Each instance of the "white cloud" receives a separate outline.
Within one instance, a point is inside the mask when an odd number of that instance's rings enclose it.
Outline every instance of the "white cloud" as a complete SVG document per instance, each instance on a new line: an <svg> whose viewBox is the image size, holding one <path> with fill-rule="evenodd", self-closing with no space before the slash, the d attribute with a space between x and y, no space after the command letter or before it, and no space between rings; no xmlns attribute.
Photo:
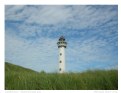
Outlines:
<svg viewBox="0 0 121 93"><path fill-rule="evenodd" d="M95 6L73 6L73 9L71 13L73 14L72 20L71 18L68 26L71 28L76 28L74 29L83 28L95 27L100 25L110 20L115 16L117 15L117 11L111 11L112 7L104 6L102 6L106 8L102 9L102 8L97 9L93 7Z"/></svg>
<svg viewBox="0 0 121 93"><path fill-rule="evenodd" d="M59 24L61 26L65 26L65 23L68 27L66 28L73 28L77 29L79 28L94 27L102 24L110 20L115 16L117 15L117 11L111 11L112 7L108 6L103 6L104 8L101 7L97 9L92 6L78 6L76 5L71 7L63 6L40 6L36 7L26 6L14 6L11 8L7 8L11 6L6 6L6 20L23 20L27 23L33 23L41 25L55 25ZM24 9L21 11L19 10Z"/></svg>
<svg viewBox="0 0 121 93"><path fill-rule="evenodd" d="M34 14L33 12L30 17L26 20L27 23L31 23L44 24L58 24L62 22L65 22L67 19L68 21L68 19L71 15L69 9L68 9L63 6L44 6L40 9L41 8L34 10Z"/></svg>
<svg viewBox="0 0 121 93"><path fill-rule="evenodd" d="M100 40L100 39L98 40L94 37L91 38L86 40L86 39L83 41L78 40L71 42L73 41L70 41L68 46L69 46L66 50L67 56L66 54L67 58L67 63L69 71L70 70L69 66L70 66L74 69L73 70L75 69L76 70L75 71L79 71L80 68L80 70L95 69L102 69L106 68L105 69L110 67L111 69L115 63L116 65L117 63L117 56L112 56L112 51L113 47L111 46L109 46L108 42L104 40ZM115 54L114 51L113 54ZM76 69L75 68L78 68Z"/></svg>
<svg viewBox="0 0 121 93"><path fill-rule="evenodd" d="M19 33L20 36L23 37L36 37L37 33L36 35L37 31L39 33L41 33L42 30L37 26L28 25L24 24L20 24L22 25L18 25Z"/></svg>
<svg viewBox="0 0 121 93"><path fill-rule="evenodd" d="M69 9L68 9L63 6L44 6L40 7L42 6L36 8L36 7L20 6L13 6L13 7L9 9L7 7L6 10L6 20L21 20L23 17L23 20L26 16L27 19L25 21L26 23L30 23L43 24L41 25L45 24L43 25L50 24L55 24L60 23L67 20L70 16L70 12ZM24 7L24 9L20 12L16 13L17 11L18 9L18 11L22 8Z"/></svg>
<svg viewBox="0 0 121 93"><path fill-rule="evenodd" d="M20 13L21 11L21 10L25 9L25 6L23 5L17 5L13 6L9 5L6 5L5 8L5 19L7 20L18 21L23 20L26 16L24 14Z"/></svg>

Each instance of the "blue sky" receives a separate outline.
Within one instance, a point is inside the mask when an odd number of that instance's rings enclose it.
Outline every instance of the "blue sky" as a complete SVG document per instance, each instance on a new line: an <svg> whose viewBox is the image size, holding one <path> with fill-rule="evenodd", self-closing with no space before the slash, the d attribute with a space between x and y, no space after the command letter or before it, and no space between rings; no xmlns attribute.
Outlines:
<svg viewBox="0 0 121 93"><path fill-rule="evenodd" d="M71 5L60 5L62 6L56 5L51 5L53 6L45 5L34 5L36 6L28 5L29 6L25 5L24 6L20 5L15 6L11 5L6 5L5 8L5 61L18 65L28 68L32 69L39 72L43 70L47 72L57 72L58 70L58 51L57 42L59 37L63 35L65 38L68 44L66 50L66 71L69 72L79 72L91 69L118 69L118 13L118 6L116 5Z"/></svg>

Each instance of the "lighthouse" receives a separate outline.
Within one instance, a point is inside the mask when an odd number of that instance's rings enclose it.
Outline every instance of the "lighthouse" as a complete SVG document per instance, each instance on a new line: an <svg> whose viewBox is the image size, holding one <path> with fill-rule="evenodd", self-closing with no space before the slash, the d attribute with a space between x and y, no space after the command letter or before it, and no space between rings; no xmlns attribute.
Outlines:
<svg viewBox="0 0 121 93"><path fill-rule="evenodd" d="M59 73L64 73L65 71L65 49L67 45L67 42L66 42L64 37L62 36L61 36L58 41L57 43L59 51Z"/></svg>

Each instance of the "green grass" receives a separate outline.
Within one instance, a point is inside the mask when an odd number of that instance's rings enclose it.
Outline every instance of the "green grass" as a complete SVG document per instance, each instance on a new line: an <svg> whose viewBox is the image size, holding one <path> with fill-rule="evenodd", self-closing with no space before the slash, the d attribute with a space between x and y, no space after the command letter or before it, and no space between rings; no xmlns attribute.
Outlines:
<svg viewBox="0 0 121 93"><path fill-rule="evenodd" d="M116 70L102 70L88 71L81 73L67 73L63 74L51 73L39 73L32 70L28 69L18 66L9 63L5 63L5 89L8 90L117 90L118 88L118 71Z"/></svg>

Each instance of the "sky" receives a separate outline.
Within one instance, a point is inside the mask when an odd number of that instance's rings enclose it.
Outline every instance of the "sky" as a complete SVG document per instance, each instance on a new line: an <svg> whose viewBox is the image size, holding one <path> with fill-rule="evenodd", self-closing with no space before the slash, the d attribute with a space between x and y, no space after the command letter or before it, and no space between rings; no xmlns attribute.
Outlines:
<svg viewBox="0 0 121 93"><path fill-rule="evenodd" d="M58 70L58 59L59 51L57 46L57 42L60 36L64 36L67 42L67 48L65 49L66 57L66 72L80 72L88 70L103 69L118 69L118 6L116 5L6 5L5 8L5 61L14 64L29 68L39 72L43 71L48 72L57 72Z"/></svg>

